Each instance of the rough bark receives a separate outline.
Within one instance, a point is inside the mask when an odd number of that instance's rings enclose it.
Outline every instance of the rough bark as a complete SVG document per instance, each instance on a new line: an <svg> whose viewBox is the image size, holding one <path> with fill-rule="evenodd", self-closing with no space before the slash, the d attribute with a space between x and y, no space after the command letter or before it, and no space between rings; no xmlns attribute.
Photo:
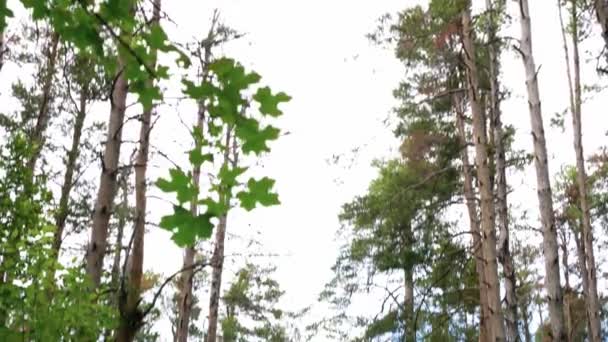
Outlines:
<svg viewBox="0 0 608 342"><path fill-rule="evenodd" d="M124 299L124 303L119 303L120 321L117 337L117 342L132 342L136 334L143 323L143 317L139 311L138 304L141 298L143 273L147 199L147 182L146 178L149 152L149 146L151 129L152 109L148 108L142 112L139 139L139 145L136 158L135 168L135 217L132 246L130 250L125 285L121 290L125 294L119 297ZM154 0L151 25L160 23L161 0ZM156 51L151 50L151 65L155 68L156 60ZM146 86L153 87L153 79L149 79Z"/></svg>
<svg viewBox="0 0 608 342"><path fill-rule="evenodd" d="M516 285L515 270L511 253L509 236L510 232L507 194L506 163L502 121L502 114L500 106L500 88L498 79L499 69L498 50L496 46L496 21L494 17L495 9L491 0L486 0L486 8L491 17L488 27L488 39L490 43L488 46L489 60L490 92L490 116L493 121L492 129L495 152L495 160L497 199L496 203L498 218L497 222L499 227L498 252L498 258L502 265L504 274L505 300L505 331L507 341L519 341L517 310L517 300L515 290Z"/></svg>
<svg viewBox="0 0 608 342"><path fill-rule="evenodd" d="M505 341L504 319L501 306L497 262L496 237L494 222L494 199L488 160L487 140L479 96L479 82L475 57L475 48L473 43L470 10L467 6L462 15L462 35L464 51L464 60L467 71L467 91L473 119L473 132L476 155L476 163L481 203L481 218L482 244L485 266L486 282L485 282L488 300L489 328L489 341Z"/></svg>
<svg viewBox="0 0 608 342"><path fill-rule="evenodd" d="M575 240L575 245L577 249L577 261L580 274L583 291L583 296L585 297L585 301L588 296L589 290L589 280L587 267L586 262L585 244L582 242L580 225L577 221L573 222L573 227L577 227L578 231L573 232L573 236ZM587 327L588 331L591 331L590 321L587 316ZM587 314L588 316L588 309Z"/></svg>
<svg viewBox="0 0 608 342"><path fill-rule="evenodd" d="M72 143L68 154L59 203L57 213L55 216L55 223L56 229L54 233L53 246L53 250L56 259L59 257L66 221L69 215L69 203L71 191L73 187L74 177L74 173L76 169L77 161L80 151L80 142L87 110L88 90L88 85L83 85L81 90L78 111L75 118L72 137Z"/></svg>
<svg viewBox="0 0 608 342"><path fill-rule="evenodd" d="M119 171L118 166L122 140L122 131L126 107L127 83L124 73L125 64L123 58L118 56L118 70L111 96L111 107L108 125L107 138L102 160L100 180L93 215L90 241L87 247L86 264L87 273L92 281L94 289L98 287L100 283L103 269L103 263L106 252L109 222L112 212L112 205L117 191L117 175Z"/></svg>
<svg viewBox="0 0 608 342"><path fill-rule="evenodd" d="M462 146L461 151L461 159L463 166L463 192L469 219L469 226L472 239L472 250L475 261L479 287L480 301L479 328L479 342L487 341L488 332L487 327L488 308L485 284L485 274L482 250L481 245L481 234L479 224L475 193L473 189L473 178L469 159L466 134L464 122L464 114L459 105L456 105L456 111L457 127L460 140Z"/></svg>
<svg viewBox="0 0 608 342"><path fill-rule="evenodd" d="M40 156L44 143L44 132L48 126L50 107L52 100L52 93L59 42L59 37L56 33L52 33L48 47L46 51L46 65L43 72L42 97L39 106L35 125L31 135L31 140L35 147L34 147L32 155L29 159L27 165L28 168L33 171Z"/></svg>
<svg viewBox="0 0 608 342"><path fill-rule="evenodd" d="M526 81L534 150L534 159L537 181L537 191L543 234L543 249L545 265L545 285L552 331L552 337L554 341L565 341L566 337L564 323L563 300L562 290L560 284L559 259L557 237L553 207L553 202L549 174L548 161L538 84L537 72L532 49L531 27L528 0L519 0L521 27L521 44L519 50L521 54L526 74Z"/></svg>

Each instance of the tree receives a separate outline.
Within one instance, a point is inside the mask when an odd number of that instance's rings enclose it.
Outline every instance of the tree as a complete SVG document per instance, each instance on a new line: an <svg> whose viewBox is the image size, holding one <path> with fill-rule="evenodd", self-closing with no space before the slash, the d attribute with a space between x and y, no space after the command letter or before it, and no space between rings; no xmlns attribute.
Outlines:
<svg viewBox="0 0 608 342"><path fill-rule="evenodd" d="M560 280L557 235L554 215L552 194L549 175L547 150L542 118L541 102L539 95L538 76L533 54L531 32L530 15L527 0L520 0L521 41L519 49L524 65L526 76L526 82L534 148L534 159L537 181L537 190L541 220L543 231L543 250L545 261L545 282L553 340L564 341L566 337L564 324L563 297Z"/></svg>
<svg viewBox="0 0 608 342"><path fill-rule="evenodd" d="M591 341L601 342L600 307L597 286L597 275L594 249L593 234L591 223L588 193L587 187L588 181L586 172L582 140L582 124L581 120L582 104L582 92L579 47L581 23L579 12L584 10L580 0L568 1L570 14L569 31L572 47L572 62L570 58L566 37L566 29L562 26L562 33L564 41L564 47L570 96L570 108L572 119L573 135L574 139L573 143L576 157L577 181L581 213L582 230L586 268L587 284L585 294L590 331L589 332ZM561 12L562 4L558 2L561 20ZM571 61L572 63L573 77L570 66Z"/></svg>
<svg viewBox="0 0 608 342"><path fill-rule="evenodd" d="M282 320L293 314L278 308L278 303L284 293L280 288L278 283L270 277L275 269L262 267L249 263L237 272L236 277L231 285L224 293L222 300L225 306L225 315L221 320L223 340L227 342L248 341L289 341L285 326L281 324Z"/></svg>

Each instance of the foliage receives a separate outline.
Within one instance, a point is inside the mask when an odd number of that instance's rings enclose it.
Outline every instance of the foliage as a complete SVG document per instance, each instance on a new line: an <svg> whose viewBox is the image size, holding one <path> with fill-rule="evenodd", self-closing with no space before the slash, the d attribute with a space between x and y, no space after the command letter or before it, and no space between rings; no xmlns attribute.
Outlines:
<svg viewBox="0 0 608 342"><path fill-rule="evenodd" d="M230 149L237 149L236 143L230 142L230 133L240 144L238 148L244 154L258 154L269 151L268 142L279 138L279 129L271 125L261 126L261 119L266 116L275 117L281 115L278 104L290 100L289 96L281 92L273 95L268 87L251 88L260 81L260 76L254 72L246 72L244 68L232 59L222 58L212 63L209 68L215 82L204 82L198 85L188 80L183 81L185 88L184 92L196 100L205 102L209 113L209 119L206 137L199 128L195 128L192 133L195 143L194 148L189 151L189 159L193 169L204 165L212 167L215 154L230 153ZM223 163L210 187L210 192L204 195L195 183L192 172L187 173L176 167L169 171L170 179L160 178L156 184L163 192L175 193L178 203L174 205L174 213L163 217L159 226L172 232L174 241L180 246L192 245L199 239L205 239L211 236L213 225L210 220L224 216L229 209L231 199L236 195L244 209L252 210L259 204L265 206L280 204L278 195L272 192L274 180L264 177L258 180L251 178L247 181L246 187L242 187L238 178L247 171L247 167L240 167L233 161ZM246 113L248 102L244 94L249 92L254 93L253 102L259 105L260 119ZM204 205L207 209L196 216L192 215L187 204L194 205ZM232 151L236 156L240 153Z"/></svg>
<svg viewBox="0 0 608 342"><path fill-rule="evenodd" d="M280 290L279 284L269 276L275 268L262 268L250 263L237 272L236 278L222 298L226 308L226 314L221 323L224 340L228 342L260 340L258 341L288 341L286 328L279 322L293 314L277 308L278 303L284 292Z"/></svg>

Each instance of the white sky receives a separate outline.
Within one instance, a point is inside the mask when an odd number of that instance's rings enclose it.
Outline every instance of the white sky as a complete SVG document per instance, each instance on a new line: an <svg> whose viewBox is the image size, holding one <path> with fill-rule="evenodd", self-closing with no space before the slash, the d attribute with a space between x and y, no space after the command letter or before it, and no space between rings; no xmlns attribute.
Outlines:
<svg viewBox="0 0 608 342"><path fill-rule="evenodd" d="M297 309L314 303L325 282L331 278L330 266L334 263L339 242L333 241L339 224L337 217L341 204L364 191L375 173L369 164L373 159L392 155L398 143L392 136L391 128L383 124L395 103L391 93L403 75L402 68L390 50L383 50L369 43L364 35L373 31L378 17L387 12L393 13L417 2L404 0L304 0L211 0L207 1L164 1L163 8L176 24L164 23L170 37L185 42L206 34L213 9L219 8L224 22L248 36L219 50L263 75L262 83L286 92L294 99L283 107L285 115L280 118L280 126L291 133L272 144L272 152L264 157L257 170L277 180L276 187L283 205L248 213L238 211L229 218L228 232L254 237L263 242L263 250L281 255L265 261L278 265L276 278L286 292L285 302L290 308ZM573 160L570 130L570 116L566 117L567 130L563 134L550 128L548 122L553 113L564 110L568 102L560 33L555 1L536 1L531 2L535 55L540 71L540 84L550 155L557 157L549 165L554 173L564 161ZM504 121L518 126L517 146L531 151L528 109L525 96L523 67L514 52L509 52L504 59L503 83L513 91L513 97L503 105ZM192 108L163 106L159 111L161 118L152 135L153 143L186 166L186 159L178 155L187 148L188 135L176 116L192 123L195 114ZM145 268L170 274L182 265L182 252L171 241L168 234L152 227L146 242ZM604 143L606 99L603 94L584 106L583 117L584 146L588 154ZM511 200L513 205L532 208L532 217L537 216L534 171L529 167L526 172L510 179L511 185L518 188ZM150 207L152 221L169 212L168 205L151 198ZM149 179L165 175L169 164L155 156ZM227 254L246 253L245 243L227 243ZM594 63L584 70L584 81L595 81ZM330 165L327 161L333 154L345 154L338 165ZM107 119L107 109L99 107L97 120ZM518 21L508 35L519 37ZM594 49L603 42L596 37L591 40ZM8 65L3 74L15 74L16 70ZM126 135L138 133L138 128L132 125ZM209 298L205 295L202 299L204 308ZM601 288L605 288L605 280L600 278ZM475 5L482 6L484 2L474 1ZM352 148L361 148L355 155ZM167 93L178 93L170 88ZM234 269L227 269L228 276Z"/></svg>

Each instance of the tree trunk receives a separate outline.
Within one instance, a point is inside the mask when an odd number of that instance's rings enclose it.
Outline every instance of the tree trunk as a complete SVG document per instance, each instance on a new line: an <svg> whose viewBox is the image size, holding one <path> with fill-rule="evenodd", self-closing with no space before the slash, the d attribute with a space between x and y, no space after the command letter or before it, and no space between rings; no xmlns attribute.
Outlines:
<svg viewBox="0 0 608 342"><path fill-rule="evenodd" d="M127 88L127 82L124 72L125 65L123 58L118 56L118 71L112 92L111 108L106 141L102 162L102 169L96 201L93 214L91 236L87 247L86 266L87 272L93 283L93 288L97 288L100 284L103 270L103 263L106 251L109 220L112 213L112 205L116 194L118 166L122 139L122 131L126 106Z"/></svg>
<svg viewBox="0 0 608 342"><path fill-rule="evenodd" d="M208 328L206 342L216 342L217 328L219 313L219 302L221 287L224 257L224 247L227 219L227 215L223 215L220 219L216 232L216 236L215 247L211 262L213 268L210 294L208 324Z"/></svg>
<svg viewBox="0 0 608 342"><path fill-rule="evenodd" d="M404 305L405 311L406 333L406 342L416 342L416 332L414 329L414 288L413 273L411 268L404 271Z"/></svg>
<svg viewBox="0 0 608 342"><path fill-rule="evenodd" d="M470 19L470 10L468 6L462 13L464 59L467 72L467 81L468 95L473 118L473 132L476 157L477 176L479 184L481 203L481 225L483 234L482 245L485 265L486 283L489 313L490 341L505 341L504 320L501 307L497 263L496 236L494 224L494 203L493 190L491 186L490 171L488 163L487 139L479 99L477 67L475 63L475 50L472 37L472 29Z"/></svg>
<svg viewBox="0 0 608 342"><path fill-rule="evenodd" d="M553 201L549 175L547 154L537 76L537 71L532 51L531 25L528 4L528 0L519 0L521 20L521 44L520 49L526 74L526 82L534 148L536 174L537 178L537 190L543 233L543 248L545 263L545 284L553 338L554 341L565 341L566 337L564 325L563 298L560 284L559 261L557 238L553 208Z"/></svg>
<svg viewBox="0 0 608 342"><path fill-rule="evenodd" d="M221 287L224 259L224 253L225 239L227 224L227 213L220 217L215 236L215 246L211 261L212 267L212 276L210 294L208 320L208 326L206 342L216 342L217 329L219 314L219 303ZM229 157L231 146L231 137L232 129L227 126L226 133L224 159L223 163L226 165L231 162ZM230 208L230 197L220 198L221 203L225 204L227 208ZM232 161L232 165L236 166L239 158L235 155ZM232 143L234 147L236 143L236 136Z"/></svg>
<svg viewBox="0 0 608 342"><path fill-rule="evenodd" d="M193 265L196 253L195 247L186 247L183 262L183 269L187 269L182 273L181 280L176 332L175 337L175 342L187 342L188 338L191 311L193 302L192 297L193 278L194 274L191 266ZM207 38L208 43L204 48L204 55L202 69L202 82L208 82L208 66L211 61L211 50L213 38L215 34L216 17L214 17ZM206 109L205 102L200 102L198 111L197 127L201 133L204 131ZM193 179L196 187L199 187L201 169L199 165L193 168ZM190 209L192 214L196 216L198 213L198 208L196 204L192 204Z"/></svg>
<svg viewBox="0 0 608 342"><path fill-rule="evenodd" d="M35 147L27 165L30 170L34 171L37 161L41 154L44 143L44 132L46 129L50 118L49 115L50 105L52 101L52 95L51 93L54 79L59 42L59 36L55 33L52 32L49 45L46 52L47 64L44 70L43 76L44 74L42 89L42 98L39 104L38 113L35 126L31 136L32 143Z"/></svg>
<svg viewBox="0 0 608 342"><path fill-rule="evenodd" d="M509 219L507 195L506 167L505 152L500 104L500 88L498 79L499 69L499 63L496 42L495 10L491 0L486 0L486 8L490 15L490 23L488 27L488 39L490 43L488 48L489 58L490 85L491 89L490 98L490 116L494 122L492 131L495 150L497 201L498 224L500 231L498 242L498 257L502 265L505 277L504 281L505 291L505 331L507 341L519 341L517 310L517 300L515 291L516 283L514 266L510 248L509 229Z"/></svg>
<svg viewBox="0 0 608 342"><path fill-rule="evenodd" d="M473 189L473 178L470 165L467 146L468 142L466 136L463 111L459 103L456 107L456 115L458 132L461 143L461 159L463 166L463 191L468 214L470 231L472 238L472 250L475 261L479 287L480 301L479 328L479 342L487 341L488 334L487 323L488 313L487 295L485 285L485 276L483 252L481 245L481 234L479 224L475 193ZM454 102L459 101L455 98Z"/></svg>
<svg viewBox="0 0 608 342"><path fill-rule="evenodd" d="M521 310L522 314L523 325L525 342L532 342L532 338L529 325L529 321L530 319L528 313L528 308L527 306Z"/></svg>
<svg viewBox="0 0 608 342"><path fill-rule="evenodd" d="M125 285L121 290L126 294L120 299L125 298L124 303L119 303L120 315L119 330L117 334L117 342L131 342L142 325L144 317L140 313L138 306L141 297L143 274L144 251L147 199L147 182L146 178L151 128L152 108L148 108L142 112L139 140L139 146L136 159L135 170L135 217L133 237L133 241L129 256L127 274L123 275L126 279ZM153 14L150 25L159 24L160 18L161 0L153 0ZM151 50L151 66L156 67L156 50ZM147 82L146 87L154 87L153 80L151 77Z"/></svg>
<svg viewBox="0 0 608 342"><path fill-rule="evenodd" d="M572 1L572 9L573 27L572 36L574 71L574 107L572 111L573 136L574 140L574 148L576 156L577 177L580 205L582 213L582 224L583 242L585 249L585 257L587 266L588 276L589 292L587 296L587 308L589 323L591 330L589 333L590 341L595 342L602 342L600 316L600 305L598 296L597 285L596 265L593 246L594 242L588 198L587 181L582 140L582 126L581 119L582 95L580 75L580 61L578 43L578 16L576 8L576 1Z"/></svg>
<svg viewBox="0 0 608 342"><path fill-rule="evenodd" d="M74 177L77 161L80 151L80 142L87 110L88 90L88 85L83 85L81 91L78 112L75 119L71 147L68 153L68 158L65 171L57 213L55 217L55 221L56 229L54 233L53 246L53 251L57 260L60 253L67 217L69 216L69 204L71 191L73 187Z"/></svg>

